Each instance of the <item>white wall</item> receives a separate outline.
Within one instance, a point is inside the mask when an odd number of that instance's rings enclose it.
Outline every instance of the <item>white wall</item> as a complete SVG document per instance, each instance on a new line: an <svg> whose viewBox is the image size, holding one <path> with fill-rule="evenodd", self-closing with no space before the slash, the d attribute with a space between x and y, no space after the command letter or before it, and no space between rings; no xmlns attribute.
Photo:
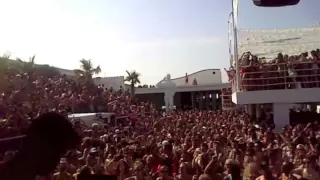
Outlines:
<svg viewBox="0 0 320 180"><path fill-rule="evenodd" d="M118 90L120 87L121 85L124 89L124 76L117 76L113 77L105 77L95 78L93 79L95 84L98 85L102 85L103 83L104 87L104 88L108 88L113 87L114 90Z"/></svg>
<svg viewBox="0 0 320 180"><path fill-rule="evenodd" d="M297 55L303 52L307 52L316 49L320 47L320 35L319 37L320 30L320 26L316 27L308 28L284 29L279 29L257 30L238 30L238 47L240 57L242 53L250 51L252 54L271 59L276 57L278 53L293 55Z"/></svg>
<svg viewBox="0 0 320 180"><path fill-rule="evenodd" d="M201 91L205 91L220 90L224 88L230 88L231 86L231 84L229 83L222 83L216 84L216 83L214 84L205 85L191 86L179 86L175 88L176 92L184 92ZM138 94L142 94L159 93L163 93L165 92L165 88L160 88L154 87L156 88L135 88L135 93Z"/></svg>
<svg viewBox="0 0 320 180"><path fill-rule="evenodd" d="M124 89L124 76L116 76L112 77L106 77L94 78L93 80L96 85L101 85L103 84L105 88L108 88L113 87L113 89L118 90L120 87L121 85ZM58 68L61 74L64 74L70 77L75 77L76 75L73 70L70 70Z"/></svg>
<svg viewBox="0 0 320 180"><path fill-rule="evenodd" d="M237 92L232 94L232 101L237 104L257 104L274 103L278 103L283 104L281 103L292 104L298 103L313 102L320 102L320 88L300 88L302 89L273 90L257 91Z"/></svg>
<svg viewBox="0 0 320 180"><path fill-rule="evenodd" d="M171 77L173 82L175 82L177 86L181 86L192 85L193 80L196 79L198 85L203 85L210 84L210 85L214 84L218 84L222 83L221 70L219 69L205 69L207 70L203 70L193 73L188 73L188 84L185 84L185 75L182 76L178 78L175 78Z"/></svg>

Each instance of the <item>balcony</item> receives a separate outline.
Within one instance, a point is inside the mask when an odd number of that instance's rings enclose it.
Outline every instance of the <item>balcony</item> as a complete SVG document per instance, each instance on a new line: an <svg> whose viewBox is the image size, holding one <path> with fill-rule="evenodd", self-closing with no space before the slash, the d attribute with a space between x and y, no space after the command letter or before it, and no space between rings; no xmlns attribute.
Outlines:
<svg viewBox="0 0 320 180"><path fill-rule="evenodd" d="M318 61L293 61L286 63L273 63L245 66L240 67L240 79L239 86L240 91L232 94L232 101L237 104L252 104L275 103L293 103L316 102L320 102L320 70Z"/></svg>

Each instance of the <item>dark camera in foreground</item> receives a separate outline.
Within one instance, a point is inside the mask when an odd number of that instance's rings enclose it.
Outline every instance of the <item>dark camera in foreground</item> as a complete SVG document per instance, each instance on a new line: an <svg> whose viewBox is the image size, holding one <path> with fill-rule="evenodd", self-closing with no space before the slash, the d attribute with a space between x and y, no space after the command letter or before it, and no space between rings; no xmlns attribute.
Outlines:
<svg viewBox="0 0 320 180"><path fill-rule="evenodd" d="M252 0L253 2L256 6L267 7L276 7L289 6L296 5L301 1L299 0Z"/></svg>

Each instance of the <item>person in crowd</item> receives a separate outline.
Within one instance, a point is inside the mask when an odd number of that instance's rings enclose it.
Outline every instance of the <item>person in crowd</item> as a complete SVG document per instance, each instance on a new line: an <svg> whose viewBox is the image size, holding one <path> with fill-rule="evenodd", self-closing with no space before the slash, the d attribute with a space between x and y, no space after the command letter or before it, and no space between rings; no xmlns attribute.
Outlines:
<svg viewBox="0 0 320 180"><path fill-rule="evenodd" d="M53 180L72 180L72 175L67 172L68 163L67 162L66 158L61 158L59 166L59 168L58 172L53 175Z"/></svg>

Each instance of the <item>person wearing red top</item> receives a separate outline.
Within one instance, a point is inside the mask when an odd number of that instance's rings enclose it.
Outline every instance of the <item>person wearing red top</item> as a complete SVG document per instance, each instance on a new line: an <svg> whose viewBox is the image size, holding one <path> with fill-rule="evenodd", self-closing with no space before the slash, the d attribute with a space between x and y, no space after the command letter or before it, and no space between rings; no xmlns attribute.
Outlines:
<svg viewBox="0 0 320 180"><path fill-rule="evenodd" d="M173 175L177 174L179 165L179 162L175 155L173 153L173 147L171 143L167 141L164 141L162 142L164 153L162 156L162 162L158 167L158 171L160 167L164 165L168 167L169 168L169 172L167 172L171 175Z"/></svg>

